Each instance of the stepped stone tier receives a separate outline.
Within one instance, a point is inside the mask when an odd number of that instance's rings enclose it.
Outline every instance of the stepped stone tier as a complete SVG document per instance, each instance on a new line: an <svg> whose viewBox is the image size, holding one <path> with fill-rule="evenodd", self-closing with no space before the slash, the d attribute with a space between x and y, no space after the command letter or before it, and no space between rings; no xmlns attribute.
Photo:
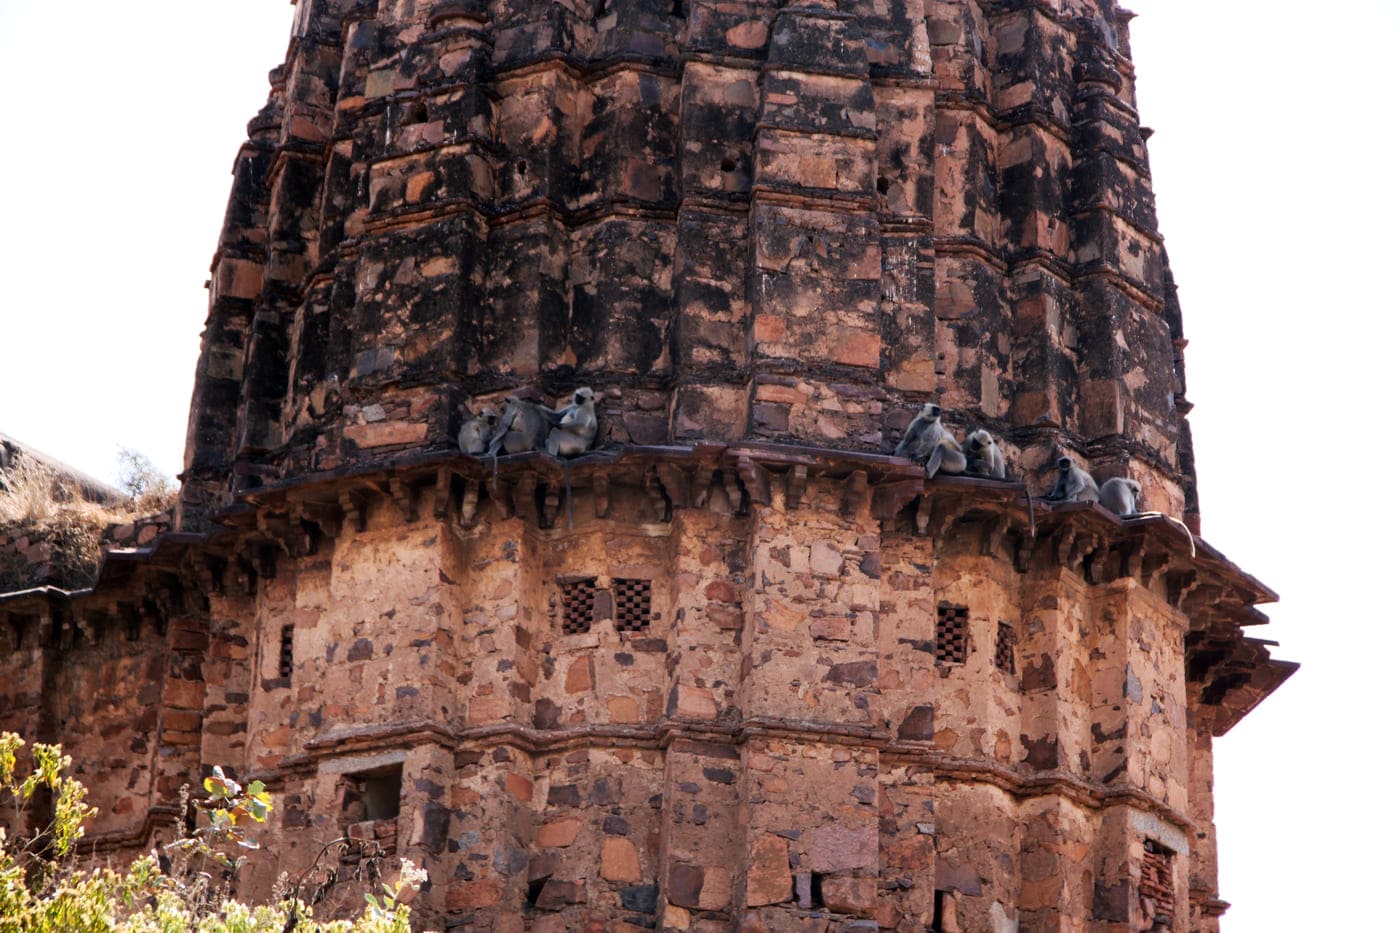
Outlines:
<svg viewBox="0 0 1400 933"><path fill-rule="evenodd" d="M577 0L300 0L287 57L237 159L194 393L178 527L145 547L112 552L92 590L0 595L11 641L0 672L0 725L67 745L102 811L89 836L98 853L134 854L170 830L181 785L216 764L269 783L278 809L242 885L258 895L344 831L427 865L432 883L414 905L422 928L469 931L1051 931L1215 933L1220 914L1212 797L1212 745L1295 669L1248 632L1274 594L1200 539L1179 309L1156 221L1124 11L1111 0ZM584 384L600 398L598 448L568 463L538 452L485 461L456 452L463 414L518 393L556 404ZM985 425L1008 453L1012 480L938 476L890 453L921 404L932 399L958 434ZM1061 451L1095 474L1139 480L1148 516L1123 519L1094 504L1045 503Z"/></svg>

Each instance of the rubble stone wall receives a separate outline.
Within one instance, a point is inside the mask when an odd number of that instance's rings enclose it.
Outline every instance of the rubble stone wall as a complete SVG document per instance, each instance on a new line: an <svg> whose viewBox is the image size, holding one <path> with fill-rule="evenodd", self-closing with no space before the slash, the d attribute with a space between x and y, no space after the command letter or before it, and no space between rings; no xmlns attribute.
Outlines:
<svg viewBox="0 0 1400 933"><path fill-rule="evenodd" d="M183 611L157 617L149 608L124 602L111 614L95 611L74 616L59 607L35 606L32 611L8 613L8 641L0 666L0 729L17 733L27 741L59 742L74 760L73 774L86 785L99 812L86 824L87 845L104 852L138 852L153 837L171 838L168 824L177 818L180 787L197 779L200 768L199 748L206 701L201 666L209 642L202 623Z"/></svg>
<svg viewBox="0 0 1400 933"><path fill-rule="evenodd" d="M255 892L310 863L321 844L344 832L374 833L389 852L427 862L434 883L415 905L422 922L478 930L573 930L631 919L670 930L848 929L857 920L884 929L929 929L936 911L946 930L1144 930L1138 896L1142 840L1174 852L1179 904L1195 886L1214 896L1213 861L1193 862L1196 821L1210 813L1188 752L1181 616L1160 580L1093 583L1044 544L1024 576L982 523L958 523L934 540L901 521L881 523L837 481L817 480L739 515L717 487L708 507L677 509L673 522L646 521L651 504L643 494L612 489L607 518L596 518L597 492L581 486L552 529L488 512L470 527L424 514L407 521L390 497L368 507L363 531L348 520L311 555L264 564L234 561L212 600L200 758L270 782L278 808L246 883ZM59 718L56 731L68 742L90 742L94 729L130 742L126 719L151 698L113 693L113 683L160 683L158 670L128 674L84 661L73 693L105 708ZM398 813L369 823L344 808L342 780L388 770L400 773ZM950 661L939 614L966 608L963 660ZM585 583L592 597L582 616L566 594ZM636 580L649 583L649 613L637 613ZM111 663L160 666L162 656L136 654ZM1192 929L1184 906L1169 929ZM148 794L149 762L132 788Z"/></svg>

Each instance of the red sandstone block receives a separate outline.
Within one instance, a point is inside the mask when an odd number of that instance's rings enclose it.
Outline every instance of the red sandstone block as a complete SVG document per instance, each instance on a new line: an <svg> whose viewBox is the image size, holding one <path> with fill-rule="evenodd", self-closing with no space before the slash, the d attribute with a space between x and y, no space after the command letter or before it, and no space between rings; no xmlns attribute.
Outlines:
<svg viewBox="0 0 1400 933"><path fill-rule="evenodd" d="M200 681L178 680L168 680L165 686L163 699L165 704L170 707L188 709L203 709L205 694L205 684Z"/></svg>
<svg viewBox="0 0 1400 933"><path fill-rule="evenodd" d="M834 912L866 917L874 916L877 888L876 879L872 877L828 876L822 881L822 894L824 903L827 909Z"/></svg>
<svg viewBox="0 0 1400 933"><path fill-rule="evenodd" d="M533 781L523 776L512 772L505 775L505 789L513 796L522 803L530 803L533 795Z"/></svg>
<svg viewBox="0 0 1400 933"><path fill-rule="evenodd" d="M200 745L202 740L200 733L196 732L183 732L168 730L162 734L162 741L165 745L186 747Z"/></svg>
<svg viewBox="0 0 1400 933"><path fill-rule="evenodd" d="M569 818L545 824L538 829L536 843L539 847L565 847L573 844L583 826L581 820Z"/></svg>
<svg viewBox="0 0 1400 933"><path fill-rule="evenodd" d="M455 884L447 891L446 903L447 911L458 912L493 906L500 901L502 894L502 886L500 881L491 878Z"/></svg>
<svg viewBox="0 0 1400 933"><path fill-rule="evenodd" d="M635 845L627 838L611 837L603 841L601 856L600 876L605 880L632 883L640 881L642 877L640 861Z"/></svg>
<svg viewBox="0 0 1400 933"><path fill-rule="evenodd" d="M177 630L172 632L171 647L178 651L203 651L208 648L209 640L207 634L198 632L182 631Z"/></svg>
<svg viewBox="0 0 1400 933"><path fill-rule="evenodd" d="M209 723L205 725L204 731L210 735L225 736L229 736L246 731L246 724L238 721L223 720Z"/></svg>
<svg viewBox="0 0 1400 933"><path fill-rule="evenodd" d="M353 425L345 429L345 437L363 448L404 445L421 443L427 436L428 427L426 423L381 422L364 425Z"/></svg>
<svg viewBox="0 0 1400 933"><path fill-rule="evenodd" d="M201 713L190 711L168 710L164 717L164 725L166 729L184 732L199 732L203 719Z"/></svg>
<svg viewBox="0 0 1400 933"><path fill-rule="evenodd" d="M576 658L570 665L565 681L565 691L569 693L579 693L591 690L595 681L592 668L592 659L589 654Z"/></svg>
<svg viewBox="0 0 1400 933"><path fill-rule="evenodd" d="M753 845L750 851L746 883L746 902L748 906L759 906L781 903L791 899L793 891L792 878L789 863L787 841L777 836L765 833Z"/></svg>

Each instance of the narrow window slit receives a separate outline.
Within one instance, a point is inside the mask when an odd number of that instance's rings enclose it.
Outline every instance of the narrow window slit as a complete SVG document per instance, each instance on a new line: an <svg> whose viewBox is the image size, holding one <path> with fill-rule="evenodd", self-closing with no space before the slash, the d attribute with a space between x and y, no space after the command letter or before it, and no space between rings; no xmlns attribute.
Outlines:
<svg viewBox="0 0 1400 933"><path fill-rule="evenodd" d="M281 630L280 641L279 664L279 678L288 679L292 676L294 664L293 644L295 627L291 625L284 625Z"/></svg>
<svg viewBox="0 0 1400 933"><path fill-rule="evenodd" d="M946 903L948 895L946 891L936 890L934 900L934 911L933 920L930 929L934 933L945 933L946 928L945 925Z"/></svg>

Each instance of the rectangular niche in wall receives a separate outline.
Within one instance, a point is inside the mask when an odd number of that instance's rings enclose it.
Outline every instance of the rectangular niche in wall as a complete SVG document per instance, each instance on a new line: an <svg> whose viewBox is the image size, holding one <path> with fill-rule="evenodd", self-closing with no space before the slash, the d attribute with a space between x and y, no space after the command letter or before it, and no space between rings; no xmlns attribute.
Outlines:
<svg viewBox="0 0 1400 933"><path fill-rule="evenodd" d="M1174 852L1155 840L1145 839L1139 898L1145 920L1153 924L1152 929L1174 929L1175 911L1175 889L1172 864Z"/></svg>
<svg viewBox="0 0 1400 933"><path fill-rule="evenodd" d="M399 815L402 785L402 765L395 765L359 775L362 786L362 799L365 805L366 819L373 820L382 820L395 818Z"/></svg>
<svg viewBox="0 0 1400 933"><path fill-rule="evenodd" d="M621 632L639 632L648 630L651 616L651 584L650 580L626 579L613 579L614 616L616 629Z"/></svg>
<svg viewBox="0 0 1400 933"><path fill-rule="evenodd" d="M942 664L965 664L967 656L968 623L969 613L968 607L954 606L945 603L939 605L935 638L935 660Z"/></svg>
<svg viewBox="0 0 1400 933"><path fill-rule="evenodd" d="M382 856L396 852L398 831L397 825L401 803L403 765L399 763L343 775L340 779L340 820L345 834L352 841L351 849L341 860L357 860L363 856Z"/></svg>
<svg viewBox="0 0 1400 933"><path fill-rule="evenodd" d="M594 607L596 592L596 577L574 579L566 579L560 583L560 622L562 632L567 635L582 634L590 631L594 616Z"/></svg>

